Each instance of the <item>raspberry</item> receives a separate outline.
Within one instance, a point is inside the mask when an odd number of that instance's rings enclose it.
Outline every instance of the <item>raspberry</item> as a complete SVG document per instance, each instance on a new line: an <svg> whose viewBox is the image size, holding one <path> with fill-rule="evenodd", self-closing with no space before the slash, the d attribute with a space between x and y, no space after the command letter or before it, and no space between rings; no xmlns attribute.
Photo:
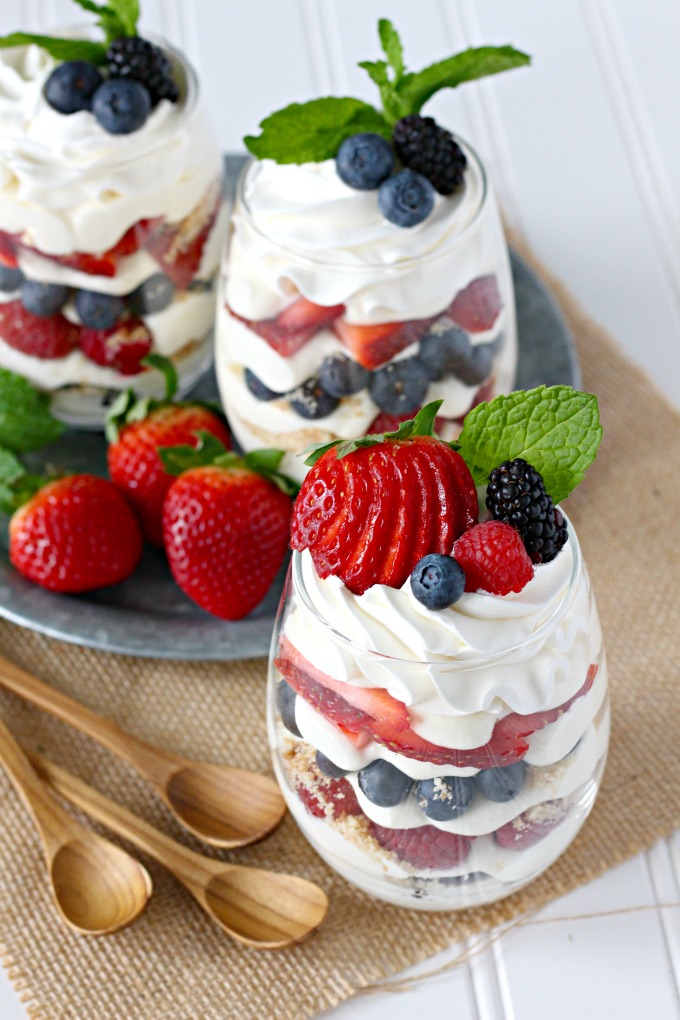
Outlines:
<svg viewBox="0 0 680 1020"><path fill-rule="evenodd" d="M526 549L534 563L548 562L555 558L567 541L568 534L563 515L554 506L552 499L547 493L540 473L523 459L517 458L512 461L506 461L491 471L489 484L487 488L486 505L496 520L508 523L519 532Z"/></svg>
<svg viewBox="0 0 680 1020"><path fill-rule="evenodd" d="M569 809L568 799L546 801L527 810L495 831L494 839L497 844L505 849L520 850L533 846L546 836L563 821Z"/></svg>
<svg viewBox="0 0 680 1020"><path fill-rule="evenodd" d="M345 778L328 778L321 775L312 789L300 784L296 788L297 795L309 813L318 818L327 818L330 811L334 819L347 815L358 815L362 812L351 784Z"/></svg>
<svg viewBox="0 0 680 1020"><path fill-rule="evenodd" d="M470 839L457 834L443 831L431 825L422 826L408 829L395 829L383 827L371 822L369 828L370 832L383 848L395 854L399 859L419 869L428 868L442 870L458 866L468 857L471 844Z"/></svg>
<svg viewBox="0 0 680 1020"><path fill-rule="evenodd" d="M510 524L498 521L490 521L476 525L462 535L454 544L453 555L462 567L466 576L466 591L473 592L481 589L496 595L505 595L511 592L520 592L533 576L533 566L519 534Z"/></svg>
<svg viewBox="0 0 680 1020"><path fill-rule="evenodd" d="M433 118L413 114L403 118L395 124L393 134L393 144L399 158L403 165L425 176L441 195L450 195L459 187L463 180L463 173L467 164L466 157L450 133L436 124Z"/></svg>
<svg viewBox="0 0 680 1020"><path fill-rule="evenodd" d="M179 95L178 88L172 77L172 67L166 54L158 47L138 36L116 38L112 41L106 53L107 66L110 78L123 78L139 82L147 88L153 107L162 99L167 99L171 102L177 102Z"/></svg>

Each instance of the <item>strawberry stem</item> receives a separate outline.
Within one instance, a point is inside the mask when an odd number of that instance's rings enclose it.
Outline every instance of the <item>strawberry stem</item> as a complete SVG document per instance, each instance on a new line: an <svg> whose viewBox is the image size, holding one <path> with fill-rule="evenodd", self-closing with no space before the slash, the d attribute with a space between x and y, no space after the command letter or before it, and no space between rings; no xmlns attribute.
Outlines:
<svg viewBox="0 0 680 1020"><path fill-rule="evenodd" d="M314 444L306 448L301 455L307 454L304 464L313 466L328 450L336 448L336 458L340 459L357 449L380 444L388 440L399 440L419 436L435 436L434 425L437 414L444 400L432 401L419 410L413 419L402 422L397 430L378 434L373 434L346 441L338 440L323 444Z"/></svg>

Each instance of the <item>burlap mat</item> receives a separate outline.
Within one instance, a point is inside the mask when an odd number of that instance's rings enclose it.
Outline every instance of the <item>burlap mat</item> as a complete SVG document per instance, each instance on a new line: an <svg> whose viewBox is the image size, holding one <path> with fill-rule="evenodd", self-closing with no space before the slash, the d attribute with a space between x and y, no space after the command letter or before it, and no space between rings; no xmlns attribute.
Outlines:
<svg viewBox="0 0 680 1020"><path fill-rule="evenodd" d="M680 825L680 716L676 691L680 640L677 551L680 546L680 418L650 383L516 240L514 244L543 276L561 304L577 344L586 388L599 394L606 435L597 461L569 504L592 575L608 647L613 703L612 747L604 785L591 818L568 853L530 887L496 906L455 914L422 914L378 904L334 876L310 849L290 820L266 843L239 853L238 860L303 874L324 886L332 904L327 924L308 943L276 954L262 954L235 945L208 921L185 892L161 868L147 861L156 891L144 915L131 928L111 937L90 940L68 933L57 921L47 893L38 838L4 775L0 775L3 824L0 834L0 952L18 993L38 1020L302 1020L462 938L536 909L651 844ZM2 623L0 645L5 655L146 739L198 757L209 757L256 769L269 770L264 721L265 662L187 664L138 660L76 648ZM4 692L0 697L0 712L17 735L180 839L185 838L137 776L89 741Z"/></svg>

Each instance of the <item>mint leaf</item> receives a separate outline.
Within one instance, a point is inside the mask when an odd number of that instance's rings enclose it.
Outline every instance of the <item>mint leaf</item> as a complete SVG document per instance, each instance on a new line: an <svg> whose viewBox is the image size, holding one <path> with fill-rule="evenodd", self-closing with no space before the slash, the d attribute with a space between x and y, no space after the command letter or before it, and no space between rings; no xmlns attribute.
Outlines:
<svg viewBox="0 0 680 1020"><path fill-rule="evenodd" d="M13 453L6 449L0 448L0 512L11 514L26 502L50 480L36 475L28 474L23 466Z"/></svg>
<svg viewBox="0 0 680 1020"><path fill-rule="evenodd" d="M359 100L348 98L325 97L302 104L294 103L264 119L260 124L261 136L248 136L244 138L245 145L254 156L261 159L270 158L279 163L291 163L318 162L335 157L342 141L354 133L365 131L375 132L389 138L391 131L384 117L373 107Z"/></svg>
<svg viewBox="0 0 680 1020"><path fill-rule="evenodd" d="M137 35L137 23L139 19L139 4L138 0L110 0L107 11L111 11L118 19L124 30L122 34L132 36Z"/></svg>
<svg viewBox="0 0 680 1020"><path fill-rule="evenodd" d="M378 61L363 61L358 63L359 67L367 71L372 81L381 89L386 86L390 85L388 74L388 65L384 60Z"/></svg>
<svg viewBox="0 0 680 1020"><path fill-rule="evenodd" d="M378 23L378 29L382 47L387 58L394 71L394 81L396 85L404 73L405 67L403 59L403 47L398 33L393 24L387 19L380 19Z"/></svg>
<svg viewBox="0 0 680 1020"><path fill-rule="evenodd" d="M59 61L65 61L78 59L97 64L104 64L106 57L106 47L102 44L82 39L69 39L23 32L15 32L0 38L0 48L7 48L24 45L35 44L45 50Z"/></svg>
<svg viewBox="0 0 680 1020"><path fill-rule="evenodd" d="M431 96L441 89L447 87L453 88L464 82L477 79L531 63L531 57L509 46L496 47L486 46L477 48L471 48L427 67L419 72L405 75L396 85L397 95L409 113L417 113Z"/></svg>
<svg viewBox="0 0 680 1020"><path fill-rule="evenodd" d="M50 415L49 408L49 398L47 394L38 392L26 379L7 370L0 369L0 445L15 453L27 452L38 448L57 439L65 431L65 426Z"/></svg>
<svg viewBox="0 0 680 1020"><path fill-rule="evenodd" d="M526 459L542 476L548 493L557 504L564 499L582 479L587 469L595 458L602 434L596 396L559 385L511 393L475 407L466 416L462 431L455 445L468 465L477 485L485 484L492 469L504 461L520 457Z"/></svg>

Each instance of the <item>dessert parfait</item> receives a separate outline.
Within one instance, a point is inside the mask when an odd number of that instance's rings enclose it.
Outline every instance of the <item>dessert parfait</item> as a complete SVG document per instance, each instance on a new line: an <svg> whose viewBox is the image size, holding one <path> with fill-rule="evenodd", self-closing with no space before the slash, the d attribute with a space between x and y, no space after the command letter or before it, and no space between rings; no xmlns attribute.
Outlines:
<svg viewBox="0 0 680 1020"><path fill-rule="evenodd" d="M609 732L606 667L598 615L575 533L556 503L569 493L595 455L600 435L595 397L564 387L539 388L478 405L466 418L459 440L449 444L433 435L436 401L396 431L317 449L294 507L292 529L293 560L272 646L268 727L276 771L289 807L305 836L333 868L363 890L397 905L447 910L491 901L515 891L549 866L571 842L592 807L604 768ZM477 485L485 508L479 513Z"/></svg>
<svg viewBox="0 0 680 1020"><path fill-rule="evenodd" d="M437 429L450 438L459 432L463 415L476 403L512 387L516 365L516 325L508 255L492 187L473 149L420 111L437 90L527 63L529 58L510 47L485 47L460 53L416 73L405 71L400 40L390 21L378 23L386 59L361 64L380 89L382 109L352 98L329 97L284 108L261 122L261 135L244 139L254 157L240 181L218 304L216 361L221 393L235 433L245 449L276 444L293 454L307 445L393 428L433 398L442 399ZM283 468L301 477L305 471L301 461L289 456Z"/></svg>
<svg viewBox="0 0 680 1020"><path fill-rule="evenodd" d="M80 4L96 12L105 39L97 42L96 32L76 31L63 38L17 32L0 39L0 366L21 374L39 388L54 392L53 411L75 425L100 424L112 394L132 384L139 393L163 389L162 379L142 363L151 351L172 358L185 389L209 363L214 303L213 287L227 220L221 193L221 156L200 109L196 74L177 51L137 35L137 5L114 0L109 5Z"/></svg>

